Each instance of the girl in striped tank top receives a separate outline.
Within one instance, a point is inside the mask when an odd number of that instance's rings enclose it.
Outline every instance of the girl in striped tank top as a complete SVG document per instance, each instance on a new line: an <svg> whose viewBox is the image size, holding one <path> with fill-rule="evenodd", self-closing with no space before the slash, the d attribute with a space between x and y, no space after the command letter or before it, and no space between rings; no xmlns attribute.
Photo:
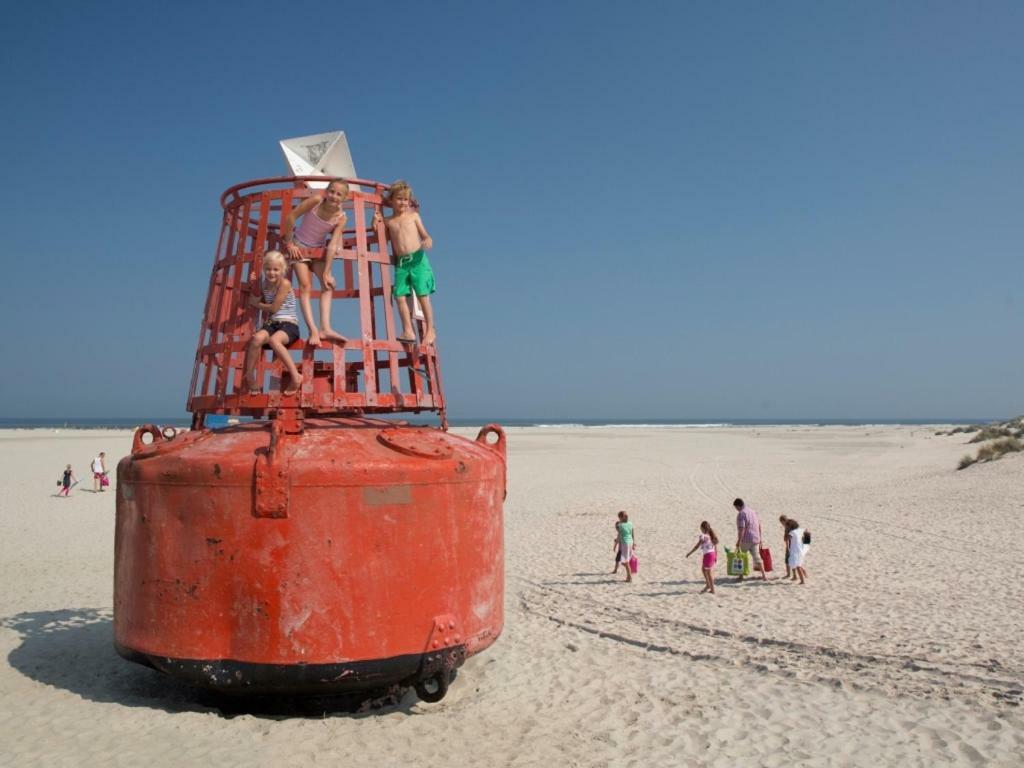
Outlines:
<svg viewBox="0 0 1024 768"><path fill-rule="evenodd" d="M287 261L279 251L268 251L263 258L263 280L255 286L259 291L253 291L249 301L249 305L263 311L264 325L253 334L246 351L243 382L242 387L251 395L260 395L260 389L253 379L256 362L263 349L270 347L282 363L288 374L289 380L282 393L287 396L296 395L301 385L301 377L287 347L299 338L295 297L291 284L284 276L287 269Z"/></svg>
<svg viewBox="0 0 1024 768"><path fill-rule="evenodd" d="M280 238L294 269L299 285L301 310L309 330L309 343L318 347L323 339L344 343L346 338L332 329L330 323L331 305L335 283L331 268L333 261L343 244L343 234L347 219L342 205L349 195L348 185L340 179L332 179L325 190L315 192L289 213L281 223ZM313 320L311 304L311 271L316 274L321 287L320 304L320 328ZM323 259L311 259L309 251L313 249L323 249Z"/></svg>

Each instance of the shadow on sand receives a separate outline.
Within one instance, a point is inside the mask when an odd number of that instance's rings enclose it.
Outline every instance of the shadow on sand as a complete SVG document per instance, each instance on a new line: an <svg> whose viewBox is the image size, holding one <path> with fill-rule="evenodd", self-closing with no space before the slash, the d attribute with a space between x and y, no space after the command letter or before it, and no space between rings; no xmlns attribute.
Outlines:
<svg viewBox="0 0 1024 768"><path fill-rule="evenodd" d="M67 609L54 611L26 612L0 619L0 626L18 633L22 643L8 654L8 661L12 667L35 681L71 692L91 701L120 704L129 707L146 707L172 713L217 711L225 717L247 714L273 718L312 717L341 714L384 714L400 711L409 714L417 700L413 691L396 686L385 691L368 691L357 695L322 697L268 696L250 697L227 696L196 688L151 669L124 660L114 651L112 617L109 610L83 609Z"/></svg>

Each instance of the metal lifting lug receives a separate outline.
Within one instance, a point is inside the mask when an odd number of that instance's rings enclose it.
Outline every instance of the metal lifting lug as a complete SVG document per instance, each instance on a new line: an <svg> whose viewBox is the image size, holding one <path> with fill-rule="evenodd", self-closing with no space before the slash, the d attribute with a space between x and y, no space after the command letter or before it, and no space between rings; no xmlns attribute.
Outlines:
<svg viewBox="0 0 1024 768"><path fill-rule="evenodd" d="M288 516L290 488L289 467L292 450L292 444L286 435L301 432L301 426L293 432L288 428L295 424L283 419L279 420L275 419L271 424L270 442L267 450L258 454L255 461L254 476L255 501L254 506L254 517L283 518Z"/></svg>

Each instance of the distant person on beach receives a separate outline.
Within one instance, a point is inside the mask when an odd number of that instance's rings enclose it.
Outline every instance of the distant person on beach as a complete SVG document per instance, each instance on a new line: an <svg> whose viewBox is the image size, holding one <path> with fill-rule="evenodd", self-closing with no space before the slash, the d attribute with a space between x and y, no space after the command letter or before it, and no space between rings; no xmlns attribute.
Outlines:
<svg viewBox="0 0 1024 768"><path fill-rule="evenodd" d="M791 580L796 580L799 576L799 583L804 585L806 577L804 563L807 547L804 530L795 519L789 518L786 524L788 542L787 565L792 571Z"/></svg>
<svg viewBox="0 0 1024 768"><path fill-rule="evenodd" d="M92 461L91 466L93 477L93 492L105 492L104 482L106 478L107 470L105 463L105 453L101 451Z"/></svg>
<svg viewBox="0 0 1024 768"><path fill-rule="evenodd" d="M754 569L760 572L763 580L767 580L767 576L759 550L762 537L761 525L757 513L751 508L745 505L742 499L738 498L732 503L737 512L736 524L737 530L737 538L736 547L738 551L744 551L750 553L751 559ZM738 577L738 581L742 581L744 577L742 575Z"/></svg>
<svg viewBox="0 0 1024 768"><path fill-rule="evenodd" d="M72 486L77 483L77 479L74 474L71 465L67 464L62 476L62 479L57 482L62 488L57 495L61 496L68 497Z"/></svg>
<svg viewBox="0 0 1024 768"><path fill-rule="evenodd" d="M432 248L433 242L425 228L418 211L418 205L414 200L411 186L406 181L396 180L390 187L386 201L393 210L393 214L385 220L378 210L374 219L375 225L384 222L388 239L391 245L395 268L393 292L398 307L402 328L398 341L404 344L415 344L416 338L412 318L411 293L415 293L422 307L425 325L422 343L426 345L434 344L436 336L435 320L430 297L435 291L435 279L426 251Z"/></svg>
<svg viewBox="0 0 1024 768"><path fill-rule="evenodd" d="M701 521L700 528L701 532L695 545L686 555L687 558L700 547L702 554L702 571L705 581L705 587L701 590L701 594L706 592L715 593L715 586L713 574L713 569L717 561L717 547L719 540L716 534L707 521Z"/></svg>
<svg viewBox="0 0 1024 768"><path fill-rule="evenodd" d="M284 276L288 263L279 251L268 251L263 258L263 280L253 286L249 303L263 313L263 326L253 334L246 350L242 391L255 395L260 394L260 385L253 379L256 362L265 347L269 346L282 363L288 375L289 383L283 389L283 394L291 396L297 393L301 385L301 377L287 347L299 338L295 298L291 284Z"/></svg>
<svg viewBox="0 0 1024 768"><path fill-rule="evenodd" d="M631 583L632 579L632 572L630 566L630 560L633 555L635 548L635 536L633 523L629 521L629 515L624 511L618 512L618 520L616 527L618 535L619 553L618 557L620 563L625 565L626 581Z"/></svg>
<svg viewBox="0 0 1024 768"><path fill-rule="evenodd" d="M331 267L334 259L343 246L343 232L348 218L342 207L349 194L348 184L340 179L332 179L325 190L313 193L286 216L281 226L280 239L287 252L299 284L301 309L309 330L309 344L318 347L323 339L345 343L347 339L332 329L330 322L331 306L335 282ZM316 275L321 286L320 305L320 328L314 323L311 306L311 268ZM308 249L325 248L323 259L313 260ZM295 224L300 218L299 226L295 230Z"/></svg>
<svg viewBox="0 0 1024 768"><path fill-rule="evenodd" d="M787 527L788 518L784 515L780 515L779 520L783 530L784 544L784 557L786 565L786 574L784 578L789 578L791 575L791 570L789 564L789 539Z"/></svg>

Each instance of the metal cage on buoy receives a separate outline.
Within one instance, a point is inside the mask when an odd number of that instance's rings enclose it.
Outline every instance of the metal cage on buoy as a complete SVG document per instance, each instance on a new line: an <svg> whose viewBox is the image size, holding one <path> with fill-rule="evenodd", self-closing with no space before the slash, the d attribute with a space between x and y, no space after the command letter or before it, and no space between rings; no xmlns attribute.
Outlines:
<svg viewBox="0 0 1024 768"><path fill-rule="evenodd" d="M298 393L286 396L277 385L282 365L265 352L257 363L258 395L242 389L245 350L259 316L247 303L266 250L280 248L280 223L311 191L292 177L257 180L232 187L221 198L224 216L203 315L188 399L193 429L180 433L150 425L137 430L131 453L118 466L114 609L115 646L122 656L218 691L252 693L336 693L411 684L426 701L442 698L456 666L493 643L503 628L504 567L502 506L507 482L504 431L488 424L473 441L448 433L436 346L399 343L391 307L391 260L383 227L373 217L385 204L385 184L349 179L348 217L333 298L357 306L358 332L345 342L327 341L318 351L300 339L289 348L303 377ZM413 425L381 415L436 413L441 427ZM206 417L212 414L253 418L231 426L211 430Z"/></svg>
<svg viewBox="0 0 1024 768"><path fill-rule="evenodd" d="M298 340L290 348L302 356L297 364L304 380L297 396L289 397L275 391L254 396L241 390L242 370L246 345L256 327L258 313L245 302L260 272L263 254L269 249L282 249L281 222L314 191L288 177L253 181L231 187L220 197L224 217L207 295L187 407L194 415L194 426L201 427L206 414L267 417L270 408L301 408L305 414L355 414L434 411L446 425L439 367L434 346L404 345L397 340L396 325L390 308L392 277L383 223L374 225L374 213L383 211L385 185L363 180L349 180L350 195L345 205L350 224L336 258L342 263L342 274L333 298L358 301L359 335L345 343L325 341L332 358L328 361L314 360L317 349ZM281 376L281 362L264 355L257 364L257 380ZM322 249L309 249L311 258L324 258ZM311 299L320 299L320 291L312 290ZM300 177L299 182L320 177Z"/></svg>

